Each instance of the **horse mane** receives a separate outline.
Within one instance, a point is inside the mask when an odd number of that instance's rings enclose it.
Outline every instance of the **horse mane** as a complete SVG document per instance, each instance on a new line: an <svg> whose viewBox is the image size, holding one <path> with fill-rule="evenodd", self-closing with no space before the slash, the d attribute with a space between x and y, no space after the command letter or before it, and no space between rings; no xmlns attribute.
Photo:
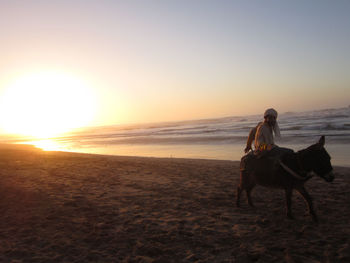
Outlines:
<svg viewBox="0 0 350 263"><path fill-rule="evenodd" d="M297 151L295 154L299 156L300 162L303 164L300 166L303 166L305 171L310 171L317 163L316 159L314 158L317 156L322 156L323 158L327 158L331 159L331 157L324 147L325 146L318 144L320 143L316 143L304 149Z"/></svg>
<svg viewBox="0 0 350 263"><path fill-rule="evenodd" d="M300 169L306 172L310 172L312 170L313 162L313 155L318 148L318 144L314 144L304 149L297 151L295 154L296 157L298 162L298 167L299 165Z"/></svg>

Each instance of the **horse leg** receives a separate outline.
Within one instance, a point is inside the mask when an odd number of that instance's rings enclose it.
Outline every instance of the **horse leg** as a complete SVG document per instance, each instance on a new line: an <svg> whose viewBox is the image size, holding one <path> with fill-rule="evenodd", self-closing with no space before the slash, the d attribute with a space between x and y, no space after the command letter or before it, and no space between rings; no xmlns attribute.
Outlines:
<svg viewBox="0 0 350 263"><path fill-rule="evenodd" d="M292 194L293 189L287 189L285 190L286 200L286 211L287 209L286 213L288 218L290 219L294 219L294 215L293 217L291 209L292 199Z"/></svg>
<svg viewBox="0 0 350 263"><path fill-rule="evenodd" d="M248 185L250 186L246 188L246 191L248 203L251 207L255 208L255 207L252 201L251 196L251 192L252 190L255 186L255 184L250 184L252 185Z"/></svg>
<svg viewBox="0 0 350 263"><path fill-rule="evenodd" d="M304 199L307 203L308 205L309 213L312 217L315 222L318 222L318 219L313 207L312 199L311 197L304 187L305 186L301 186L297 188L297 191L302 195Z"/></svg>
<svg viewBox="0 0 350 263"><path fill-rule="evenodd" d="M240 199L243 188L244 190L245 182L247 179L248 174L247 173L245 170L241 170L240 175L240 182L238 188L237 186L236 199L236 206L239 207L240 207Z"/></svg>
<svg viewBox="0 0 350 263"><path fill-rule="evenodd" d="M248 203L250 206L254 207L254 206L251 199L250 194L251 191L255 185L255 184L251 179L251 174L246 170L241 170L240 175L240 183L238 187L237 186L236 204L238 208L240 205L240 200L241 194L243 190L246 190L247 195Z"/></svg>
<svg viewBox="0 0 350 263"><path fill-rule="evenodd" d="M236 198L236 206L239 207L240 207L240 198L242 190L241 186L239 186L237 187Z"/></svg>
<svg viewBox="0 0 350 263"><path fill-rule="evenodd" d="M254 182L251 177L253 175L246 170L247 169L242 169L240 175L240 184L237 188L237 195L236 204L238 208L240 204L240 197L243 190L246 190L247 197L248 203L251 207L254 207L254 205L252 201L251 196L250 194L255 185L255 182Z"/></svg>

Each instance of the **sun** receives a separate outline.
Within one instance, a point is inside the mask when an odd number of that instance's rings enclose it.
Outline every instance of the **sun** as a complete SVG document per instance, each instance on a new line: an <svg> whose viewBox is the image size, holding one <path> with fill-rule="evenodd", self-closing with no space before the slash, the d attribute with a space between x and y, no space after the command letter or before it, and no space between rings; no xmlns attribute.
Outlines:
<svg viewBox="0 0 350 263"><path fill-rule="evenodd" d="M37 138L48 138L60 135L73 129L88 125L93 119L96 112L96 108L97 102L92 89L80 79L69 74L56 72L40 72L20 77L8 86L0 95L0 125L2 129L11 134L30 136Z"/></svg>

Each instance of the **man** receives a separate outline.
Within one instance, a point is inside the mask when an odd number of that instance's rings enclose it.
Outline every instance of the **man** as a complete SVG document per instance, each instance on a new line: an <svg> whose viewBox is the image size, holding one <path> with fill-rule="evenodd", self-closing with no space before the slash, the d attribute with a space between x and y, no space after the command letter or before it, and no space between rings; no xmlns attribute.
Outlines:
<svg viewBox="0 0 350 263"><path fill-rule="evenodd" d="M247 144L245 149L245 153L249 152L252 148L251 149L251 145L254 139L255 151L260 151L271 150L276 146L274 142L274 137L273 132L276 137L280 137L280 132L278 124L276 120L278 115L277 111L272 108L266 110L264 114L264 121L259 123L256 127L251 130L248 137Z"/></svg>
<svg viewBox="0 0 350 263"><path fill-rule="evenodd" d="M287 153L292 153L293 150L277 146L274 141L274 134L276 137L280 137L280 130L277 122L277 118L278 114L276 110L272 108L265 110L264 117L264 121L259 123L256 127L251 130L249 134L246 147L244 151L247 153L252 150L251 146L254 139L255 150L253 152L246 155L241 159L241 170L245 170L248 162L254 158L254 156L260 157L265 156L280 156Z"/></svg>

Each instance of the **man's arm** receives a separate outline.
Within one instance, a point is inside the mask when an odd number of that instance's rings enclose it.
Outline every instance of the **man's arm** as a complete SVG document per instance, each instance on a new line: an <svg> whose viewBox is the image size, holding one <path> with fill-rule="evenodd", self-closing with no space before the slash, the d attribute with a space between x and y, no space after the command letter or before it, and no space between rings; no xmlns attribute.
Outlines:
<svg viewBox="0 0 350 263"><path fill-rule="evenodd" d="M253 141L254 141L257 129L257 127L256 127L252 129L251 130L248 137L246 147L244 151L245 151L245 153L249 152L252 148L251 147Z"/></svg>

